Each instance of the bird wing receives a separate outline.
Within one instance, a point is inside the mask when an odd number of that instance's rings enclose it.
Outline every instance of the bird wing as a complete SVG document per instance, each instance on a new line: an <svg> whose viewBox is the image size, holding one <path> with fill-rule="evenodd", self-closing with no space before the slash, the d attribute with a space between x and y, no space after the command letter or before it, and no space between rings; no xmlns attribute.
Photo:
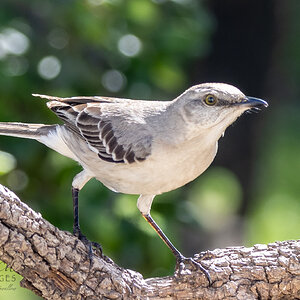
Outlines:
<svg viewBox="0 0 300 300"><path fill-rule="evenodd" d="M151 153L152 136L148 132L143 123L135 118L125 109L127 113L124 114L120 104L126 107L131 100L114 98L96 97L80 97L64 98L41 96L50 100L47 104L50 109L61 119L70 130L86 141L90 148L98 154L99 158L107 162L120 163L131 163L144 161ZM139 128L137 136L136 132L137 125ZM112 104L115 108L111 109Z"/></svg>

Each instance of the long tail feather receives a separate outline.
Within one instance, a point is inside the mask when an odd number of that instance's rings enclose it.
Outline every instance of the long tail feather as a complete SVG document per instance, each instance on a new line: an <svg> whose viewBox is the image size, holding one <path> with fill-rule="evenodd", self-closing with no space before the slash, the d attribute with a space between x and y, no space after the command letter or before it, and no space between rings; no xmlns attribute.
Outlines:
<svg viewBox="0 0 300 300"><path fill-rule="evenodd" d="M0 122L0 135L12 136L17 137L40 140L39 139L39 138L48 134L50 130L54 129L56 125L34 124L21 123L13 122Z"/></svg>

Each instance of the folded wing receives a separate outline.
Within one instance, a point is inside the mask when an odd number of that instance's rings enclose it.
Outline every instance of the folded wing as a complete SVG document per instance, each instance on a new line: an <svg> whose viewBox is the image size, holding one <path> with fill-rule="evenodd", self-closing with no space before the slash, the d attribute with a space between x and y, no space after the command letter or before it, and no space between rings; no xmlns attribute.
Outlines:
<svg viewBox="0 0 300 300"><path fill-rule="evenodd" d="M92 150L98 153L99 158L107 162L116 163L132 163L144 161L151 153L152 136L146 130L144 124L138 124L127 120L117 109L115 114L111 112L115 111L109 109L110 113L106 113L103 105L122 105L123 99L95 97L82 97L64 98L41 96L50 100L47 104L50 109L64 122L66 126L80 138L84 139ZM138 125L139 131L135 130Z"/></svg>

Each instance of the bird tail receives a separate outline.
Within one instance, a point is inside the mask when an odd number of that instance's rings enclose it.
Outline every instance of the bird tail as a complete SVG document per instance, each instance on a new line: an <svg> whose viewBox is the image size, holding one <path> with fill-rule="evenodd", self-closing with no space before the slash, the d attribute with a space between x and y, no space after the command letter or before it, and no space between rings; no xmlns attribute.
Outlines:
<svg viewBox="0 0 300 300"><path fill-rule="evenodd" d="M65 127L55 124L53 125L37 124L19 123L13 122L0 122L0 135L10 136L23 138L32 139L36 140L44 144L48 147L54 150L63 155L71 158L77 160L76 156L72 153L67 145L64 140L63 135Z"/></svg>
<svg viewBox="0 0 300 300"><path fill-rule="evenodd" d="M0 122L0 135L2 135L18 137L31 139L40 140L40 138L46 135L48 135L51 130L55 129L56 125L34 124L21 123L13 122Z"/></svg>

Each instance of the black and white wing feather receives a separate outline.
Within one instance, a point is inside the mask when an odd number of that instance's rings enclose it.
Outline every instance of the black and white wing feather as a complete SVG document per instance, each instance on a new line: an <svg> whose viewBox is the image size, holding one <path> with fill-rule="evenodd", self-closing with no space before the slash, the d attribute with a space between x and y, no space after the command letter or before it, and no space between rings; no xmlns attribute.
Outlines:
<svg viewBox="0 0 300 300"><path fill-rule="evenodd" d="M98 153L99 158L105 161L115 163L132 163L144 161L151 153L152 136L147 131L143 123L133 122L134 118L127 114L123 114L122 108L118 110L119 106L131 100L127 100L114 98L96 97L83 97L61 98L37 95L52 101L47 103L48 107L62 120L68 128L80 138L84 139L92 150ZM139 135L136 135L136 127L139 127ZM115 106L114 109L110 109L111 105Z"/></svg>

